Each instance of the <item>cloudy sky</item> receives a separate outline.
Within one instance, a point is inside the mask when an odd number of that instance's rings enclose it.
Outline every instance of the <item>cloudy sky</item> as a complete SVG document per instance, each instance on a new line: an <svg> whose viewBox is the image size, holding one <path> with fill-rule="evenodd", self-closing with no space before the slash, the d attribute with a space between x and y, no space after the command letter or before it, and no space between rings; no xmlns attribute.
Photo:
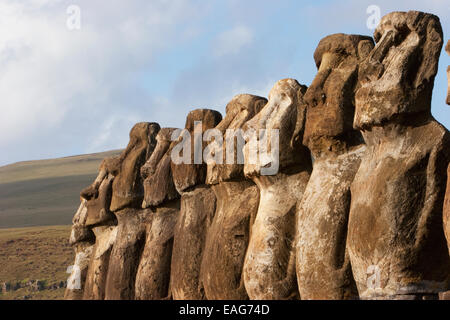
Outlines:
<svg viewBox="0 0 450 320"><path fill-rule="evenodd" d="M450 12L448 0L417 0L399 1L383 0L305 1L271 0L245 1L239 0L217 1L175 0L95 0L0 0L0 165L25 160L49 158L102 151L124 147L128 141L128 133L133 124L140 121L157 121L163 126L183 127L187 112L193 108L206 107L224 112L226 103L237 93L250 93L266 96L274 83L279 79L291 77L308 86L316 72L312 55L320 39L326 35L339 32L371 35L373 31L367 27L369 5L377 5L383 15L391 11L415 9L436 14L440 17L446 41L450 36ZM450 108L444 104L446 92L446 68L450 63L450 58L442 51L439 69L435 84L432 112L441 123L450 129ZM80 9L80 29L74 28L74 16L73 5Z"/></svg>

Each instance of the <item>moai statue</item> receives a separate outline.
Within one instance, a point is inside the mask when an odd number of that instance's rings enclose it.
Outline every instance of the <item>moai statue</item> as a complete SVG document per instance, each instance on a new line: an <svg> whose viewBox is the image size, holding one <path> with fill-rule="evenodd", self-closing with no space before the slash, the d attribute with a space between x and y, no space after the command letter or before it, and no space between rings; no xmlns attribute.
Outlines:
<svg viewBox="0 0 450 320"><path fill-rule="evenodd" d="M211 225L208 230L205 245L201 269L201 278L205 291L206 299L211 300L217 300L221 299L236 300L248 299L242 275L242 270L249 239L249 230L251 218L256 216L259 200L259 191L254 183L244 177L243 152L243 146L245 142L245 134L242 129L243 124L257 114L268 101L264 98L247 94L241 94L234 97L227 105L225 118L216 127L219 141L212 142L207 146L220 160L208 163L206 180L213 190L217 200L216 211Z"/></svg>
<svg viewBox="0 0 450 320"><path fill-rule="evenodd" d="M366 57L374 46L372 38L358 35L334 34L321 39L313 57L319 71L303 97L307 107L306 123L303 136L303 142L310 150L314 158L313 170L297 213L296 264L297 278L301 299L353 299L359 297L352 274L351 267L346 247L347 226L351 200L350 187L365 150L364 142L359 131L353 129L354 109L354 97L357 86L359 62Z"/></svg>
<svg viewBox="0 0 450 320"><path fill-rule="evenodd" d="M431 116L431 96L442 44L442 29L437 16L416 11L390 13L383 17L374 34L376 45L367 58L359 66L359 88L355 95L355 111L354 128L361 130L367 148L351 187L351 207L349 219L347 245L353 272L361 299L421 299L436 298L438 292L449 290L450 259L444 235L442 213L446 180L446 171L450 158L450 133Z"/></svg>
<svg viewBox="0 0 450 320"><path fill-rule="evenodd" d="M449 106L450 104L450 65L449 67L448 65L447 70L448 87L447 94L446 102ZM445 48L445 49L449 56L450 54L450 41L449 39Z"/></svg>
<svg viewBox="0 0 450 320"><path fill-rule="evenodd" d="M443 222L444 220L444 230L447 240L447 244L449 251L450 255L450 163L447 170L447 188L444 205ZM446 103L450 106L450 66L447 67L448 89ZM441 294L441 299L450 300L450 291ZM445 48L446 52L450 55L450 39Z"/></svg>
<svg viewBox="0 0 450 320"><path fill-rule="evenodd" d="M142 178L144 179L144 199L142 207L147 210L146 233L146 239L144 248L138 268L135 286L135 299L140 300L144 300L165 299L170 298L169 283L170 285L170 268L172 256L172 249L175 225L179 214L180 206L179 194L176 190L172 179L170 149L171 139L176 129L172 128L162 128L159 132L156 138L157 142L156 148L147 162L141 169Z"/></svg>
<svg viewBox="0 0 450 320"><path fill-rule="evenodd" d="M202 160L203 148L205 144L202 140L202 136L205 131L214 128L222 119L220 112L208 109L196 109L188 114L185 127L178 140L173 142L171 156L171 166L173 178L176 189L181 195L180 213L175 227L171 266L170 282L172 298L176 300L182 300L187 299L200 300L205 298L204 290L199 279L200 270L207 229L211 223L216 207L216 198L211 188L205 184L207 166ZM182 152L183 159L178 158Z"/></svg>
<svg viewBox="0 0 450 320"><path fill-rule="evenodd" d="M445 232L447 240L449 251L449 255L450 253L450 163L447 172L447 190L445 199L444 210L444 222ZM450 104L450 66L447 67L448 86L447 99L446 101L449 106ZM447 53L450 55L450 41L449 39L445 48Z"/></svg>
<svg viewBox="0 0 450 320"><path fill-rule="evenodd" d="M106 279L110 258L111 251L117 235L117 221L114 215L110 210L110 206L112 194L112 185L114 177L107 169L107 165L109 161L114 161L114 159L108 158L101 163L98 176L92 184L86 188L82 190L81 195L87 202L87 217L84 225L92 230L95 235L95 245L90 259L83 299L86 300L103 300L105 296Z"/></svg>
<svg viewBox="0 0 450 320"><path fill-rule="evenodd" d="M299 297L296 278L294 241L295 233L295 217L297 204L301 199L309 179L312 168L310 153L302 144L297 141L291 142L297 122L301 123L300 128L302 133L306 109L302 101L306 88L293 79L284 79L277 82L270 92L268 102L259 113L245 124L244 130L255 130L255 139L251 139L244 147L244 155L245 159L244 170L246 177L251 178L259 188L260 192L259 206L255 220L251 228L250 238L243 269L245 287L250 299L291 299Z"/></svg>
<svg viewBox="0 0 450 320"><path fill-rule="evenodd" d="M140 257L145 239L145 226L144 219L146 212L141 207L144 195L144 190L140 172L141 166L148 160L156 145L156 136L160 129L157 123L142 122L135 125L130 132L130 141L127 147L118 158L111 160L107 165L108 171L114 175L112 187L112 196L110 209L115 215L118 222L116 239L111 253L106 282L105 300L129 300L134 299L135 287L135 279Z"/></svg>
<svg viewBox="0 0 450 320"><path fill-rule="evenodd" d="M81 203L73 218L70 239L69 241L75 252L75 258L74 265L70 266L68 270L70 275L67 281L67 286L64 297L65 300L81 300L83 297L85 287L89 261L93 251L95 238L91 230L84 225L87 217L86 199L80 198Z"/></svg>

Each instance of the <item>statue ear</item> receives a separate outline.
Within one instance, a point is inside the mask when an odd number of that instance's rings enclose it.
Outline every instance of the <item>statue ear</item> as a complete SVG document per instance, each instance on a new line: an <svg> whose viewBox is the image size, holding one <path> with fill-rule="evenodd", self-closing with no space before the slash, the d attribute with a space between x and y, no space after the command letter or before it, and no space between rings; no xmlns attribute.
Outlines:
<svg viewBox="0 0 450 320"><path fill-rule="evenodd" d="M259 99L254 105L253 115L255 115L259 113L264 107L267 103L268 101L265 99Z"/></svg>
<svg viewBox="0 0 450 320"><path fill-rule="evenodd" d="M373 41L367 40L363 40L358 43L358 54L359 60L363 60L367 58L374 47L374 45Z"/></svg>
<svg viewBox="0 0 450 320"><path fill-rule="evenodd" d="M423 18L424 22L422 22L425 35L424 37L425 41L420 46L421 54L425 57L421 62L417 69L414 87L417 88L431 84L431 89L433 86L432 84L438 71L438 67L439 59L443 44L443 33L441 25L438 18L436 16L428 15Z"/></svg>
<svg viewBox="0 0 450 320"><path fill-rule="evenodd" d="M292 136L290 142L290 146L294 149L303 143L303 135L306 119L307 109L303 99L305 92L306 94L307 86L301 85L297 93L297 116L295 128Z"/></svg>

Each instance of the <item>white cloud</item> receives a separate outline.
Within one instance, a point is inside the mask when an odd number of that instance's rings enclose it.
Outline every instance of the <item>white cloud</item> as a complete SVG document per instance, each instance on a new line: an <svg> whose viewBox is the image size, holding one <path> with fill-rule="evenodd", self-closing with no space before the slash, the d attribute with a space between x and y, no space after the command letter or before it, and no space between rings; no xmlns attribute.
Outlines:
<svg viewBox="0 0 450 320"><path fill-rule="evenodd" d="M253 38L253 34L252 30L245 26L239 25L218 35L214 43L213 48L214 56L219 57L230 54L235 54L239 53L242 48L248 45L252 42Z"/></svg>
<svg viewBox="0 0 450 320"><path fill-rule="evenodd" d="M329 34L336 32L340 32L355 33L359 32L371 35L374 31L366 27L366 22L371 14L366 12L367 8L372 5L379 6L381 13L381 17L393 11L403 11L416 10L431 13L439 16L441 20L448 20L450 15L450 8L448 0L430 0L426 1L420 0L399 0L395 1L389 0L343 0L345 1L327 2L319 2L315 4L306 5L304 9L305 16L315 27ZM359 30L354 27L359 26Z"/></svg>
<svg viewBox="0 0 450 320"><path fill-rule="evenodd" d="M99 125L98 135L93 136L88 143L85 150L89 153L94 153L100 150L108 150L116 148L119 146L123 147L127 145L129 139L129 135L125 134L136 123L143 120L135 114L109 114L105 116L104 121Z"/></svg>
<svg viewBox="0 0 450 320"><path fill-rule="evenodd" d="M100 2L87 0L73 2L81 8L81 30L68 30L66 26L67 8L72 2L56 0L36 0L20 1L0 0L0 95L1 99L0 132L0 150L10 150L2 155L0 164L39 156L39 154L27 156L27 150L18 146L42 139L42 155L56 149L54 134L64 122L64 135L72 135L64 147L57 150L62 154L70 152L71 143L85 145L84 151L97 151L112 147L119 147L118 141L126 140L133 121L144 118L146 110L142 107L149 99L146 92L136 89L137 74L150 67L156 56L172 45L186 41L187 37L196 35L191 31L179 33L177 28L204 13L207 8L199 9L195 7L195 2L186 0L170 1L151 1L139 0L131 2L117 1ZM91 137L101 137L92 144ZM120 135L125 139L116 139Z"/></svg>
<svg viewBox="0 0 450 320"><path fill-rule="evenodd" d="M189 110L201 107L215 108L223 112L226 104L235 94L247 92L266 96L274 83L281 78L298 76L301 83L312 80L316 71L311 56L321 36L337 32L372 34L366 27L366 7L370 4L380 5L382 15L394 9L414 8L438 14L446 32L449 21L448 0L431 0L427 2L417 0L392 2L386 0L372 1L347 0L343 3L307 5L287 1L233 1L221 3L198 0L118 0L102 1L80 0L0 0L0 165L15 161L99 151L126 146L128 133L134 123L140 121L157 121L163 126L181 126ZM66 26L67 7L74 4L81 8L81 30L69 31ZM218 27L225 31L216 35ZM446 78L441 78L446 89Z"/></svg>

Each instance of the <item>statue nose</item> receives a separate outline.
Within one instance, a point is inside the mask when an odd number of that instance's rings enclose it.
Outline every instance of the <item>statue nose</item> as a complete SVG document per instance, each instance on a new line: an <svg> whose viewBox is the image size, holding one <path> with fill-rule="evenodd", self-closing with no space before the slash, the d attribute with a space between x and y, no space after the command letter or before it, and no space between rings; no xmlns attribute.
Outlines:
<svg viewBox="0 0 450 320"><path fill-rule="evenodd" d="M326 99L326 95L322 88L323 84L319 86L310 87L304 97L304 100L307 105L312 108L316 107L317 105L321 103L325 103Z"/></svg>
<svg viewBox="0 0 450 320"><path fill-rule="evenodd" d="M327 69L326 70L320 71L318 73L310 86L307 90L304 96L304 100L308 106L312 108L316 106L320 103L324 103L326 99L326 94L324 90L324 86L327 79L331 71Z"/></svg>

